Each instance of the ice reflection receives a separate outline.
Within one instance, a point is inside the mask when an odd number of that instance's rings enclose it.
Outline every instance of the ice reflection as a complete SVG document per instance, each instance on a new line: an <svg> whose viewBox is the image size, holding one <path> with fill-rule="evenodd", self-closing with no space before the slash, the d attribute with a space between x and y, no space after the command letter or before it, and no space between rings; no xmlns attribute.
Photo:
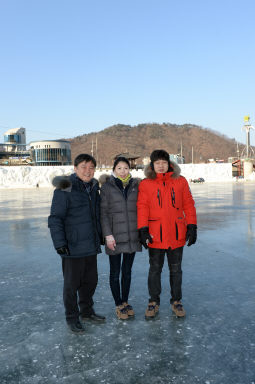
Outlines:
<svg viewBox="0 0 255 384"><path fill-rule="evenodd" d="M19 220L29 218L40 217L44 217L48 214L49 206L52 197L53 191L51 188L40 188L36 189L18 189L10 190L0 189L0 220Z"/></svg>
<svg viewBox="0 0 255 384"><path fill-rule="evenodd" d="M192 185L192 191L196 204L198 215L198 222L199 230L212 230L216 231L220 229L224 232L221 233L230 232L235 240L241 236L246 238L248 243L251 244L254 240L255 235L254 231L255 209L254 205L255 197L255 185L251 183L245 184L226 183L224 184L203 184L202 186Z"/></svg>

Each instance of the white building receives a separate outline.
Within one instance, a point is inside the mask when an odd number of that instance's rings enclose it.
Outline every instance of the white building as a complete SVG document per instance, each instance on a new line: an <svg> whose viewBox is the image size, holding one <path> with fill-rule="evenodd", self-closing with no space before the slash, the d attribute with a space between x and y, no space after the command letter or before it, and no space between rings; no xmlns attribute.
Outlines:
<svg viewBox="0 0 255 384"><path fill-rule="evenodd" d="M30 142L30 149L32 160L34 165L48 166L49 165L71 165L71 146L69 141L63 140L45 140L41 141L36 141Z"/></svg>

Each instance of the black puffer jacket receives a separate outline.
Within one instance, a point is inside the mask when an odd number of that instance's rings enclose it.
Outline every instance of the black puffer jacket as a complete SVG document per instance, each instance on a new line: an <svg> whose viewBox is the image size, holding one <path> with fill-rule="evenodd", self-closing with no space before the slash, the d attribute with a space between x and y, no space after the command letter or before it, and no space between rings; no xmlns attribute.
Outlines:
<svg viewBox="0 0 255 384"><path fill-rule="evenodd" d="M101 200L101 221L103 236L113 235L116 242L116 247L114 251L110 250L106 245L105 248L107 254L112 255L123 253L130 253L143 250L139 240L137 226L137 206L136 208L138 189L139 179L133 179L131 178L126 192L121 190L117 184L116 184L114 176L104 177L107 175L101 175L100 180L102 185L100 194Z"/></svg>
<svg viewBox="0 0 255 384"><path fill-rule="evenodd" d="M101 253L100 244L100 240L102 237L100 219L100 205L99 186L96 179L92 179L91 184L92 184L91 193L89 194L83 182L74 174L68 176L54 177L53 184L56 188L54 192L51 209L51 213L48 219L48 225L54 245L56 249L63 246L68 246L70 253L70 257L81 257L93 255Z"/></svg>

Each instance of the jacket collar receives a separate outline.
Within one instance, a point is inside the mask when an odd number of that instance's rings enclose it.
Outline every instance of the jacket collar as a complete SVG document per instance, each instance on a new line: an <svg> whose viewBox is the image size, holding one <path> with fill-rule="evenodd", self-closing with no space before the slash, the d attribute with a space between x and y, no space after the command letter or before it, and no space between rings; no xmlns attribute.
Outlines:
<svg viewBox="0 0 255 384"><path fill-rule="evenodd" d="M156 176L156 180L159 181L163 181L161 182L169 180L172 177L173 173L174 172L169 172L165 173L157 173Z"/></svg>
<svg viewBox="0 0 255 384"><path fill-rule="evenodd" d="M57 190L58 189L59 189L71 192L72 186L76 186L76 188L81 189L82 184L83 184L82 180L81 180L77 177L75 173L74 173L69 176L56 176L52 181L53 186L55 186ZM97 183L98 185L98 181L95 179L93 177L91 181L92 185L92 190Z"/></svg>
<svg viewBox="0 0 255 384"><path fill-rule="evenodd" d="M99 185L101 186L108 182L109 183L116 185L115 181L115 177L112 175L102 174L99 178ZM132 186L138 185L142 179L134 177L136 178L131 177L133 178L129 179L131 180Z"/></svg>
<svg viewBox="0 0 255 384"><path fill-rule="evenodd" d="M70 176L70 179L73 185L74 185L80 190L84 190L85 187L87 189L89 185L89 189L92 191L96 184L98 184L98 181L94 178L93 178L88 182L86 182L82 181L75 173Z"/></svg>
<svg viewBox="0 0 255 384"><path fill-rule="evenodd" d="M181 170L178 164L172 161L170 161L170 164L173 170L173 172L169 172L166 174L171 175L169 176L173 178L177 178L180 176ZM151 165L147 165L144 171L146 178L151 179L153 179L152 180L157 178L157 174L155 172L150 166Z"/></svg>

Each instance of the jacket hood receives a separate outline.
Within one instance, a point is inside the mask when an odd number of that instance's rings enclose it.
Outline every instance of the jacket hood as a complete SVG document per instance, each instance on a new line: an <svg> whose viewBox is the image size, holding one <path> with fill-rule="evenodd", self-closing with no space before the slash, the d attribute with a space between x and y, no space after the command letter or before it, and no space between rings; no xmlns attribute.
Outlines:
<svg viewBox="0 0 255 384"><path fill-rule="evenodd" d="M110 179L111 175L109 174L103 173L105 174L100 175L99 179L98 180L100 187L103 185Z"/></svg>
<svg viewBox="0 0 255 384"><path fill-rule="evenodd" d="M72 175L66 176L63 175L54 177L52 181L52 185L57 189L66 190L71 190L72 184L76 183L78 181L74 172ZM93 187L97 182L97 180L93 178L92 177Z"/></svg>
<svg viewBox="0 0 255 384"><path fill-rule="evenodd" d="M100 187L106 183L107 182L113 181L114 180L114 176L111 174L102 174L99 178L98 180L99 182ZM140 178L134 178L132 177L133 182L137 182L139 184L141 180Z"/></svg>
<svg viewBox="0 0 255 384"><path fill-rule="evenodd" d="M58 176L54 177L52 181L52 185L57 189L66 189L70 187L71 187L72 183L70 179L70 176L65 176L61 175L63 176Z"/></svg>
<svg viewBox="0 0 255 384"><path fill-rule="evenodd" d="M145 167L144 173L146 177L146 178L151 179L155 179L156 177L156 172L151 168L150 164ZM170 161L170 164L173 169L173 173L172 177L174 178L178 178L180 176L181 170L178 164L172 161Z"/></svg>

